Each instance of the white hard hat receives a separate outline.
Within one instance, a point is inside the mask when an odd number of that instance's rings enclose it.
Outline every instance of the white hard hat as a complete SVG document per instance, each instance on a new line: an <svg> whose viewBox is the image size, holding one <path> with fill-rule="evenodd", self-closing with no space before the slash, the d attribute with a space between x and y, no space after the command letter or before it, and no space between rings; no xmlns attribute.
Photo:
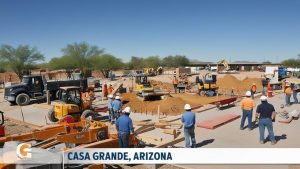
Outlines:
<svg viewBox="0 0 300 169"><path fill-rule="evenodd" d="M267 97L263 95L260 97L261 102L262 101L267 101Z"/></svg>
<svg viewBox="0 0 300 169"><path fill-rule="evenodd" d="M252 85L257 85L254 83L252 83Z"/></svg>
<svg viewBox="0 0 300 169"><path fill-rule="evenodd" d="M120 96L117 96L114 98L120 100Z"/></svg>
<svg viewBox="0 0 300 169"><path fill-rule="evenodd" d="M108 98L113 98L113 95L109 94L111 95L108 95Z"/></svg>
<svg viewBox="0 0 300 169"><path fill-rule="evenodd" d="M191 106L189 104L185 104L184 107L185 110L191 110Z"/></svg>
<svg viewBox="0 0 300 169"><path fill-rule="evenodd" d="M245 95L248 97L252 96L251 95L251 92L249 91L247 91Z"/></svg>
<svg viewBox="0 0 300 169"><path fill-rule="evenodd" d="M287 83L286 86L290 86L290 83Z"/></svg>
<svg viewBox="0 0 300 169"><path fill-rule="evenodd" d="M125 107L125 110L124 108L123 112L128 113L132 112L131 111L131 108L129 107Z"/></svg>

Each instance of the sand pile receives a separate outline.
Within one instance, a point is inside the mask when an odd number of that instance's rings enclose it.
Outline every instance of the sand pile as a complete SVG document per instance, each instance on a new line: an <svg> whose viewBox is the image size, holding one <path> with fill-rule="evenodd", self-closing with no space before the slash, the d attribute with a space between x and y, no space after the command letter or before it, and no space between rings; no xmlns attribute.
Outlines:
<svg viewBox="0 0 300 169"><path fill-rule="evenodd" d="M257 87L257 90L262 90L261 78L247 78L241 81L231 75L226 75L222 78L220 78L217 80L217 84L219 87L219 92L228 94L230 93L232 88L233 88L234 92L240 95L244 95L247 90L250 90L252 83L255 83Z"/></svg>
<svg viewBox="0 0 300 169"><path fill-rule="evenodd" d="M124 107L129 106L130 106L133 112L141 112L156 115L158 111L158 105L161 113L165 113L168 115L177 115L181 114L184 110L183 111L183 107L185 103L181 98L167 97L166 98L162 100L148 101L143 101L140 99L138 99L136 94L134 93L126 93L122 94L122 99L124 106Z"/></svg>
<svg viewBox="0 0 300 169"><path fill-rule="evenodd" d="M182 93L180 94L172 94L172 97L179 98L183 100L184 102L189 104L193 107L198 107L202 105L206 105L216 101L223 100L231 97L227 96L216 96L212 97L200 96L198 94L194 94Z"/></svg>
<svg viewBox="0 0 300 169"><path fill-rule="evenodd" d="M160 112L164 113L168 115L177 115L181 114L184 110L183 109L184 105L188 103L189 104L193 107L197 107L201 106L217 101L225 99L231 97L225 96L205 97L194 94L189 94L185 93L181 94L173 94L170 96L165 96L165 99L161 100L149 101L143 101L137 97L138 96L134 93L126 93L122 94L122 99L124 106L124 107L129 106L130 106L133 112L139 112L156 115L158 111L158 104L160 108Z"/></svg>
<svg viewBox="0 0 300 169"><path fill-rule="evenodd" d="M154 89L158 89L163 90L169 92L174 90L174 88L172 84L168 83L164 83L160 81L150 80L149 81L153 86Z"/></svg>

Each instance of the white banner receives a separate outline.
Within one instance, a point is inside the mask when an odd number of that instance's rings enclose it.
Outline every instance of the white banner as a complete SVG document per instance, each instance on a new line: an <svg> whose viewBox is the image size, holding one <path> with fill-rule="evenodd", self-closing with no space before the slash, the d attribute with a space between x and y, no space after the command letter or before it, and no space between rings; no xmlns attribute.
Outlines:
<svg viewBox="0 0 300 169"><path fill-rule="evenodd" d="M71 164L97 163L102 164L300 164L300 148L229 148L202 148L197 149L175 148L133 148L129 149L111 148L90 148L88 149L79 149L67 152L64 153L64 164Z"/></svg>
<svg viewBox="0 0 300 169"><path fill-rule="evenodd" d="M0 149L0 163L29 164L107 164L300 164L300 148L130 148L126 149L118 148L80 148L64 152L58 150L54 151L51 149L32 148L29 144L23 143L21 144L12 144L3 149Z"/></svg>

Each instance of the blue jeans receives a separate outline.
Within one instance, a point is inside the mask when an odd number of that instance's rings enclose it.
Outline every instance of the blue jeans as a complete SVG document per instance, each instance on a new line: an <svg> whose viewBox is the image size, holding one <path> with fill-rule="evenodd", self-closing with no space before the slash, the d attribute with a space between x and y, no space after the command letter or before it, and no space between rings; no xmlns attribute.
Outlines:
<svg viewBox="0 0 300 169"><path fill-rule="evenodd" d="M298 93L294 91L293 93L294 103L298 103L297 94Z"/></svg>
<svg viewBox="0 0 300 169"><path fill-rule="evenodd" d="M291 95L286 94L285 97L285 99L286 105L290 105L290 101Z"/></svg>
<svg viewBox="0 0 300 169"><path fill-rule="evenodd" d="M114 120L114 113L112 109L109 109L109 121L112 122L110 121Z"/></svg>
<svg viewBox="0 0 300 169"><path fill-rule="evenodd" d="M126 134L118 134L119 147L122 148L128 148L129 146L129 140L130 134L128 133L124 133Z"/></svg>
<svg viewBox="0 0 300 169"><path fill-rule="evenodd" d="M266 126L269 134L269 137L271 141L271 142L275 142L275 139L273 129L272 119L270 118L261 118L263 119L259 119L259 124L257 125L259 125L260 141L264 141L264 136L265 128Z"/></svg>
<svg viewBox="0 0 300 169"><path fill-rule="evenodd" d="M192 128L184 128L185 145L186 148L192 147L194 148L196 146L195 133L194 131L195 127L190 127ZM192 143L192 146L190 146L190 139Z"/></svg>
<svg viewBox="0 0 300 169"><path fill-rule="evenodd" d="M245 110L243 109L242 119L241 120L240 129L243 129L244 128L244 124L247 117L248 120L248 128L251 129L252 129L252 110Z"/></svg>

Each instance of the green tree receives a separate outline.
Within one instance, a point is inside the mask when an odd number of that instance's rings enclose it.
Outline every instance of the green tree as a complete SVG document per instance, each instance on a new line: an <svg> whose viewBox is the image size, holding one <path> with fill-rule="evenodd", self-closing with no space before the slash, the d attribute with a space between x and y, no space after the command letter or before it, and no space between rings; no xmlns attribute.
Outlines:
<svg viewBox="0 0 300 169"><path fill-rule="evenodd" d="M4 73L6 69L6 63L4 61L0 61L0 73Z"/></svg>
<svg viewBox="0 0 300 169"><path fill-rule="evenodd" d="M131 59L128 64L129 69L141 69L145 67L144 63L144 59L140 57L132 56Z"/></svg>
<svg viewBox="0 0 300 169"><path fill-rule="evenodd" d="M187 66L189 63L189 59L185 56L180 55L176 55L174 56L168 56L164 58L163 58L162 62L163 66L170 67L180 67Z"/></svg>
<svg viewBox="0 0 300 169"><path fill-rule="evenodd" d="M0 49L0 57L2 61L6 63L8 69L12 70L16 73L20 80L22 79L24 75L28 74L30 71L30 69L34 68L35 64L39 61L40 61L44 60L44 56L35 48L33 48L27 45L19 45L19 46L15 48L9 45L2 45Z"/></svg>
<svg viewBox="0 0 300 169"><path fill-rule="evenodd" d="M91 71L91 69L92 63L90 62L91 58L96 57L104 53L104 49L100 49L96 46L92 46L85 42L80 42L82 43L78 43L68 44L64 49L63 47L62 51L64 55L61 59L62 60L54 60L54 62L59 62L59 66L61 66L61 68L70 69L74 69L78 68L81 72L83 77L88 77ZM67 64L65 65L61 65L61 63Z"/></svg>
<svg viewBox="0 0 300 169"><path fill-rule="evenodd" d="M149 57L148 57L143 60L144 64L145 67L154 68L156 68L161 65L161 58L160 60L159 56L151 56Z"/></svg>
<svg viewBox="0 0 300 169"><path fill-rule="evenodd" d="M300 68L300 59L288 59L283 61L282 60L282 64L287 67L296 68Z"/></svg>
<svg viewBox="0 0 300 169"><path fill-rule="evenodd" d="M123 69L124 65L121 59L115 57L115 56L108 54L105 54L101 55L95 56L91 58L90 59L90 60L93 66L93 68L97 69L101 71L105 77L108 77L111 70Z"/></svg>

